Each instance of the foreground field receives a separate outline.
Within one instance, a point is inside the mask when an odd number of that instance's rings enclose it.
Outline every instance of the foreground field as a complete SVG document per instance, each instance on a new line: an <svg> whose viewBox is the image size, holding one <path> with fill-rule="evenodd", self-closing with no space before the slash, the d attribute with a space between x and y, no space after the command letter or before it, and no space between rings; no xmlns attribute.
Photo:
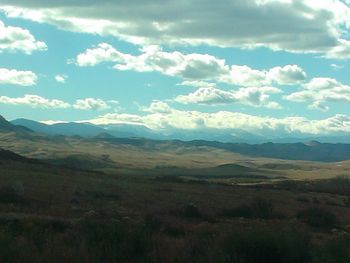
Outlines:
<svg viewBox="0 0 350 263"><path fill-rule="evenodd" d="M242 186L229 184L224 181L215 183L204 180L192 180L183 177L169 176L93 172L69 169L25 159L19 160L9 158L0 162L0 262L263 262L350 262L350 228L350 180L344 177L329 180L303 181L286 181L257 185Z"/></svg>

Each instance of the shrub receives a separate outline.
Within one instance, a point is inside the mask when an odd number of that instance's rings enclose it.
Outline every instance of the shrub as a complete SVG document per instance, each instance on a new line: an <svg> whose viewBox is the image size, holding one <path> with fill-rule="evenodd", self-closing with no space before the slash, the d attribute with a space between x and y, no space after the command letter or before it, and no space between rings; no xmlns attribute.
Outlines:
<svg viewBox="0 0 350 263"><path fill-rule="evenodd" d="M235 231L229 234L222 245L225 262L229 262L238 263L242 262L257 263L296 263L310 262L310 240L308 236L301 232L294 229L273 229L258 227L255 228L243 231Z"/></svg>
<svg viewBox="0 0 350 263"><path fill-rule="evenodd" d="M176 238L185 236L186 232L183 226L179 225L171 224L167 224L164 229L164 231L168 236Z"/></svg>
<svg viewBox="0 0 350 263"><path fill-rule="evenodd" d="M299 202L309 202L309 201L308 197L304 196L300 196L295 199Z"/></svg>
<svg viewBox="0 0 350 263"><path fill-rule="evenodd" d="M23 197L21 193L17 191L16 190L14 187L8 186L4 186L0 188L0 203L16 203L21 202L23 201Z"/></svg>
<svg viewBox="0 0 350 263"><path fill-rule="evenodd" d="M337 224L337 219L335 215L331 212L320 208L311 208L304 210L300 211L297 215L298 219L309 225L313 227L321 228L325 228L332 227Z"/></svg>
<svg viewBox="0 0 350 263"><path fill-rule="evenodd" d="M183 211L182 213L184 217L194 219L198 219L203 217L197 206L191 203L184 206Z"/></svg>
<svg viewBox="0 0 350 263"><path fill-rule="evenodd" d="M344 237L337 239L328 241L326 244L318 248L315 252L315 262L326 263L346 263L350 262L350 241L349 237Z"/></svg>
<svg viewBox="0 0 350 263"><path fill-rule="evenodd" d="M283 216L275 211L273 203L269 200L261 199L263 198L259 198L254 200L251 204L247 205L242 205L232 209L228 209L224 211L223 215L229 217L233 217L254 218L266 219L279 218Z"/></svg>

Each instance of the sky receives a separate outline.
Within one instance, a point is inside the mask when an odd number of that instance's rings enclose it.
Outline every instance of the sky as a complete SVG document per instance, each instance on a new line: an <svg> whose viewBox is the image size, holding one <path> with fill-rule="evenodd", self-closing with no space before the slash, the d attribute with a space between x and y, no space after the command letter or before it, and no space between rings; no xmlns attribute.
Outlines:
<svg viewBox="0 0 350 263"><path fill-rule="evenodd" d="M346 0L249 0L245 1L231 0L132 0L96 0L0 0L0 114L8 119L25 118L47 123L66 122L90 122L94 124L123 124L142 125L159 132L184 131L216 131L231 134L239 130L257 134L273 134L277 136L312 135L348 135L350 131L350 2Z"/></svg>

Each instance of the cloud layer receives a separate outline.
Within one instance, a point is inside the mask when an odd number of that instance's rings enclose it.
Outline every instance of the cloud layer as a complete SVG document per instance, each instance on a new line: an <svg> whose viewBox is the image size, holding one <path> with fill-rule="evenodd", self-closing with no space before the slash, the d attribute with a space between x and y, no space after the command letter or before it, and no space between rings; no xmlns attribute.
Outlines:
<svg viewBox="0 0 350 263"><path fill-rule="evenodd" d="M312 120L302 117L295 117L277 118L257 116L235 112L227 111L222 111L211 113L207 113L196 111L185 111L172 108L166 103L159 101L155 101L148 107L144 109L145 115L120 114L110 113L87 121L97 125L104 124L126 124L143 125L154 130L165 133L170 131L183 130L194 130L198 131L213 130L220 130L229 133L234 133L238 130L242 130L250 133L264 135L270 137L279 136L298 135L302 134L306 135L324 135L338 133L345 134L350 132L350 117L346 115L336 115L332 117L320 120Z"/></svg>
<svg viewBox="0 0 350 263"><path fill-rule="evenodd" d="M214 46L249 48L267 47L273 50L284 50L294 52L317 52L333 58L350 58L350 44L345 35L350 26L350 7L342 0L324 0L320 1L306 0L259 0L239 1L223 0L219 3L211 0L171 1L150 0L120 1L102 0L97 2L81 0L63 1L31 0L1 0L0 8L10 17L20 17L43 23L51 24L65 30L97 34L104 36L110 35L131 42L144 45L155 44L186 44L195 45L204 44Z"/></svg>
<svg viewBox="0 0 350 263"><path fill-rule="evenodd" d="M106 102L101 99L89 98L76 100L75 103L71 104L67 102L57 99L49 99L42 97L38 95L27 94L22 97L16 97L16 98L5 96L0 96L0 104L14 105L21 106L27 106L32 108L51 109L63 109L72 108L80 110L101 111L112 108L110 105L115 105L119 102L113 101Z"/></svg>
<svg viewBox="0 0 350 263"><path fill-rule="evenodd" d="M228 65L224 59L220 59L212 55L195 53L185 54L177 51L171 52L165 52L158 46L149 46L141 49L141 54L135 55L123 53L106 43L102 43L94 48L88 49L83 53L79 54L76 59L77 66L95 66L104 62L112 62L117 64L113 67L120 71L130 70L138 72L158 72L164 75L178 77L187 80L187 83L198 85L198 81L212 81L241 86L262 86L274 83L282 85L289 85L298 84L304 81L307 76L303 69L296 65L287 65L283 67L276 67L269 70L256 70L246 66Z"/></svg>
<svg viewBox="0 0 350 263"><path fill-rule="evenodd" d="M70 106L69 104L63 101L55 99L47 99L37 95L24 95L23 97L13 98L12 98L5 96L0 96L0 103L4 104L15 105L29 106L33 108L52 109L65 108L69 108Z"/></svg>

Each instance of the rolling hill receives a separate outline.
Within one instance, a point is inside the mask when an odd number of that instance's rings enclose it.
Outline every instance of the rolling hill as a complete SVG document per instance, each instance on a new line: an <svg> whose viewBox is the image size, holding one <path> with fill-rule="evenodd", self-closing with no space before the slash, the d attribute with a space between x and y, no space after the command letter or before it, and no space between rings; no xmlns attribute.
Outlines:
<svg viewBox="0 0 350 263"><path fill-rule="evenodd" d="M12 151L25 157L43 160L55 164L74 168L110 172L122 171L130 173L130 171L145 174L164 174L171 175L178 174L196 177L209 177L213 175L224 177L242 175L300 178L316 178L320 177L324 178L342 174L348 170L350 162L334 163L343 161L350 160L350 144L332 144L313 141L305 143L268 143L262 144L228 143L200 140L191 141L171 140L154 140L142 138L117 138L109 133L104 132L88 138L77 136L51 135L35 132L8 122L2 118L0 128L0 148Z"/></svg>

